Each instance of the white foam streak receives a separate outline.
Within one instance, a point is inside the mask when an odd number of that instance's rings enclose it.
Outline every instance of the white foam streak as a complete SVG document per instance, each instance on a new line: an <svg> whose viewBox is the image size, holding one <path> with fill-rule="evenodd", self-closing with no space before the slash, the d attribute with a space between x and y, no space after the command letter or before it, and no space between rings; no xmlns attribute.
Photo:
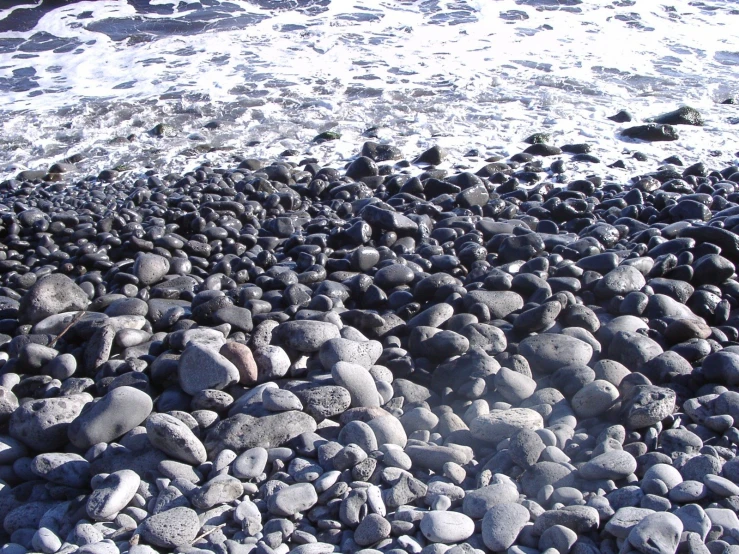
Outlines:
<svg viewBox="0 0 739 554"><path fill-rule="evenodd" d="M198 143L186 137L196 131L214 146L230 146L249 155L273 156L288 146L338 160L355 154L363 130L370 126L387 126L385 135L412 155L434 142L450 147L458 157L469 148L512 151L522 138L537 129L552 132L557 143L595 141L605 162L618 160L624 148L661 156L666 145L632 144L616 139L617 126L605 118L623 107L644 118L688 103L705 113L707 127L681 129L683 139L669 148L692 161L705 160L709 151L722 150L721 161L731 162L736 129L727 118L738 115L735 107L718 103L738 91L733 67L717 59L717 52L739 53L739 42L725 8L713 14L685 0L672 1L678 19L661 4L639 0L632 6L616 7L608 0L591 0L578 6L583 13L541 10L509 0L465 2L472 9L458 22L436 24L434 18L457 11L459 2L438 2L447 8L437 13L423 13L429 3L364 0L350 3L334 0L326 12L313 17L291 10L268 12L242 0L233 2L243 10L234 15L255 14L269 17L247 28L173 36L149 42L114 41L102 34L84 29L90 21L135 16L134 8L124 3L106 0L78 3L46 13L33 31L4 34L8 38L27 38L40 31L80 41L80 48L66 54L42 53L30 60L0 53L4 75L32 65L41 91L64 90L33 96L33 89L5 93L5 108L19 113L3 116L7 142L9 159L17 164L44 165L66 150L108 151L90 161L100 168L127 160L139 167L152 160L164 160L174 168L188 157L175 155ZM141 133L162 120L177 122L181 131L178 138L159 140ZM316 133L333 127L343 132L345 141L306 148ZM138 134L136 143L110 145L111 139ZM201 128L210 118L224 121L218 132ZM50 130L71 118L71 128L58 135ZM502 14L526 13L524 21L505 21ZM171 15L147 14L148 20L173 19ZM220 151L194 157L223 157L229 154ZM184 18L190 13L186 5L173 17ZM77 19L85 11L93 12L91 19ZM163 150L144 157L146 149ZM58 112L71 107L72 116ZM257 147L244 146L259 139Z"/></svg>

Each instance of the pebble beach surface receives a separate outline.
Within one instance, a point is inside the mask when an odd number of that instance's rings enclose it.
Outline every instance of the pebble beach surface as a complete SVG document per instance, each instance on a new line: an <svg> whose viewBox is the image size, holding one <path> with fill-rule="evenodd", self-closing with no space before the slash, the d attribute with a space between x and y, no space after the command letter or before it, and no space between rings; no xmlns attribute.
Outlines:
<svg viewBox="0 0 739 554"><path fill-rule="evenodd" d="M149 172L138 179L109 170L81 179L63 163L0 183L0 553L150 554L156 552L239 554L407 553L612 554L735 554L739 547L739 430L739 333L737 264L739 258L739 167L716 167L711 159L690 165L673 155L651 171L619 181L605 175L564 173L573 159L589 155L589 144L554 144L544 132L528 136L529 148L506 159L467 153L472 172L439 169L448 153L435 146L407 160L391 145L366 141L346 167L287 152L275 160L239 158L224 167L205 165L183 175ZM700 113L685 107L623 132L632 138L659 142L700 121ZM324 132L315 141L336 139Z"/></svg>

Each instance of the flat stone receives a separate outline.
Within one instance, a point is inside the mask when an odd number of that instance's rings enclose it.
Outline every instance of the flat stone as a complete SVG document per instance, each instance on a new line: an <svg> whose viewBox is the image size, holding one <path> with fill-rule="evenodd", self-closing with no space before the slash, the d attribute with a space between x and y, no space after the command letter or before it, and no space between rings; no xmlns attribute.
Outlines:
<svg viewBox="0 0 739 554"><path fill-rule="evenodd" d="M302 412L288 411L256 418L243 414L237 414L218 423L206 436L205 445L207 449L213 456L224 449L230 449L238 454L246 450L260 446L267 449L281 446L288 441L305 432L314 432L316 428L316 421L310 416Z"/></svg>
<svg viewBox="0 0 739 554"><path fill-rule="evenodd" d="M519 354L526 358L533 371L548 374L568 365L582 364L587 365L593 354L593 348L585 342L570 336L546 333L525 338L519 345Z"/></svg>
<svg viewBox="0 0 739 554"><path fill-rule="evenodd" d="M612 450L593 458L580 468L579 475L583 478L589 480L596 480L605 479L618 480L626 477L634 473L637 468L637 463L635 458L627 452L622 450Z"/></svg>
<svg viewBox="0 0 739 554"><path fill-rule="evenodd" d="M495 410L489 413L478 416L470 423L470 432L474 438L494 444L512 436L517 432L524 429L535 430L544 428L543 417L537 412L527 408L516 408L507 410Z"/></svg>
<svg viewBox="0 0 739 554"><path fill-rule="evenodd" d="M449 511L431 511L426 513L421 521L420 526L421 531L428 541L435 543L451 544L466 540L474 533L475 527L474 521L469 517L461 513Z"/></svg>

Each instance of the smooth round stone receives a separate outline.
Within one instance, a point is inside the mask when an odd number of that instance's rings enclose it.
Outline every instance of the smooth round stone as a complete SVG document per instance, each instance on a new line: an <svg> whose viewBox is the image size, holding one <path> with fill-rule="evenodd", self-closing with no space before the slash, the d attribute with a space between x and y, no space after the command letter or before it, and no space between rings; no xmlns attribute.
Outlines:
<svg viewBox="0 0 739 554"><path fill-rule="evenodd" d="M605 380L618 387L623 379L625 377L631 373L631 371L620 363L614 360L604 359L605 360L600 360L594 364L593 368L596 380Z"/></svg>
<svg viewBox="0 0 739 554"><path fill-rule="evenodd" d="M662 347L655 341L648 337L641 334L627 331L620 331L614 335L608 350L608 357L617 361L630 368L639 369L640 367L663 353Z"/></svg>
<svg viewBox="0 0 739 554"><path fill-rule="evenodd" d="M156 284L169 272L170 264L167 258L156 254L146 253L140 253L137 257L132 269L132 273L138 278L140 283L145 286Z"/></svg>
<svg viewBox="0 0 739 554"><path fill-rule="evenodd" d="M711 523L710 519L701 506L697 504L688 504L679 508L674 511L675 515L680 518L683 523L684 528L684 532L688 532L697 533L704 541L711 527Z"/></svg>
<svg viewBox="0 0 739 554"><path fill-rule="evenodd" d="M45 554L52 554L58 551L62 545L62 541L52 530L45 527L42 527L37 530L32 539L32 545L34 549ZM0 552L1 553L5 554L3 548Z"/></svg>
<svg viewBox="0 0 739 554"><path fill-rule="evenodd" d="M552 373L562 367L569 365L587 365L593 354L593 347L585 342L576 338L565 335L546 333L525 338L519 345L519 354L528 360L530 366L533 371L547 374Z"/></svg>
<svg viewBox="0 0 739 554"><path fill-rule="evenodd" d="M382 268L375 273L374 278L374 284L383 289L388 289L411 283L415 276L412 269L406 265L397 264L393 264Z"/></svg>
<svg viewBox="0 0 739 554"><path fill-rule="evenodd" d="M31 471L36 475L56 484L77 488L87 488L90 481L90 463L84 458L78 454L66 453L47 453L40 454L34 458L31 464Z"/></svg>
<svg viewBox="0 0 739 554"><path fill-rule="evenodd" d="M390 536L391 530L391 524L385 518L378 514L374 513L370 513L363 519L354 531L354 540L360 546L370 546Z"/></svg>
<svg viewBox="0 0 739 554"><path fill-rule="evenodd" d="M652 481L659 480L663 482L667 487L668 490L678 485L683 481L683 477L677 469L670 465L662 463L658 463L651 466L643 475L641 484L642 489L646 489Z"/></svg>
<svg viewBox="0 0 739 554"><path fill-rule="evenodd" d="M723 528L725 533L732 535L737 532L739 532L739 518L734 510L721 508L706 508L705 511L710 520L713 525L719 525Z"/></svg>
<svg viewBox="0 0 739 554"><path fill-rule="evenodd" d="M708 496L708 489L702 482L693 480L686 480L670 488L668 495L670 501L678 503L694 503L700 501Z"/></svg>
<svg viewBox="0 0 739 554"><path fill-rule="evenodd" d="M271 494L267 500L267 506L270 513L277 516L286 517L290 517L307 510L314 506L318 502L318 498L315 489L312 484L306 483L299 483L294 485L290 485Z"/></svg>
<svg viewBox="0 0 739 554"><path fill-rule="evenodd" d="M615 385L605 380L596 380L583 386L573 397L571 403L572 409L579 418L589 418L596 417L604 413L611 408L619 396L619 392Z"/></svg>
<svg viewBox="0 0 739 554"><path fill-rule="evenodd" d="M231 384L239 381L241 376L235 365L216 350L195 344L189 344L179 359L178 369L179 383L183 391L193 396L203 389L213 389L222 390Z"/></svg>
<svg viewBox="0 0 739 554"><path fill-rule="evenodd" d="M380 254L377 249L366 246L360 246L351 253L350 257L350 261L354 270L361 272L366 272L377 264L380 259Z"/></svg>
<svg viewBox="0 0 739 554"><path fill-rule="evenodd" d="M126 469L111 473L99 484L88 498L86 509L88 516L97 521L108 521L129 504L138 490L141 481L139 475L133 471Z"/></svg>
<svg viewBox="0 0 739 554"><path fill-rule="evenodd" d="M461 513L448 511L431 511L426 513L421 521L420 526L421 531L428 541L446 544L461 542L469 538L474 532L475 527L474 522L471 518Z"/></svg>
<svg viewBox="0 0 739 554"><path fill-rule="evenodd" d="M183 422L170 415L157 413L150 416L146 422L147 435L151 444L166 454L180 461L194 465L200 464L206 461L207 455L203 444Z"/></svg>
<svg viewBox="0 0 739 554"><path fill-rule="evenodd" d="M658 512L646 516L631 530L628 536L628 542L642 554L675 554L683 529L683 525L680 519L673 514L666 512Z"/></svg>
<svg viewBox="0 0 739 554"><path fill-rule="evenodd" d="M338 435L338 440L341 444L348 445L355 445L363 450L367 453L377 450L378 446L377 440L373 430L367 423L358 420L347 423L341 430Z"/></svg>
<svg viewBox="0 0 739 554"><path fill-rule="evenodd" d="M618 480L626 477L634 473L637 468L637 463L634 457L626 451L620 450L612 450L593 458L581 467L579 471L580 477L589 480L596 480L605 479Z"/></svg>
<svg viewBox="0 0 739 554"><path fill-rule="evenodd" d="M400 417L400 421L407 433L412 433L418 430L427 430L431 431L435 428L439 421L438 416L428 409L423 407L417 407L407 411Z"/></svg>
<svg viewBox="0 0 739 554"><path fill-rule="evenodd" d="M495 552L505 551L513 545L522 530L530 520L530 512L523 506L516 503L503 503L494 506L488 510L482 520L482 538L485 545L491 550Z"/></svg>
<svg viewBox="0 0 739 554"><path fill-rule="evenodd" d="M145 519L140 527L141 536L147 542L157 547L174 549L180 546L189 545L198 536L201 526L197 513L192 509L185 507L178 507L153 515Z"/></svg>
<svg viewBox="0 0 739 554"><path fill-rule="evenodd" d="M523 429L533 430L542 429L544 425L542 416L536 411L526 408L515 408L507 410L495 410L477 417L470 423L470 432L476 439L491 443L496 444Z"/></svg>
<svg viewBox="0 0 739 554"><path fill-rule="evenodd" d="M80 414L69 426L67 432L70 441L79 448L86 449L96 444L112 442L140 424L148 417L152 410L153 404L151 397L140 390L129 386L122 386L114 389L97 402L86 405Z"/></svg>
<svg viewBox="0 0 739 554"><path fill-rule="evenodd" d="M360 365L343 362L338 362L331 368L331 374L336 384L348 390L351 397L351 407L380 407L380 397L374 380L368 370Z"/></svg>
<svg viewBox="0 0 739 554"><path fill-rule="evenodd" d="M407 434L400 421L392 415L376 417L366 423L373 430L378 445L389 444L399 445L403 449L407 443Z"/></svg>

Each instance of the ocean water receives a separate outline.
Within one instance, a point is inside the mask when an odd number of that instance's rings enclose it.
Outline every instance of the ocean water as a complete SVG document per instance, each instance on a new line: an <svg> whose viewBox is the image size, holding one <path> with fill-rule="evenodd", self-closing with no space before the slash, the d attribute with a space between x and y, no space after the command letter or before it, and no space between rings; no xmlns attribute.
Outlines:
<svg viewBox="0 0 739 554"><path fill-rule="evenodd" d="M602 164L574 163L572 168L615 177L648 171L665 156L676 153L688 163L704 161L717 167L739 162L739 105L721 104L739 93L739 0L107 0L89 1L0 1L0 180L25 169L42 169L75 153L85 156L79 167L87 173L115 167L135 177L153 166L163 172L188 170L207 160L215 164L233 165L234 155L272 159L288 148L300 152L297 158L313 157L339 166L354 156L367 136L399 146L408 158L437 143L449 150L448 166L475 167L488 154L512 155L526 146L521 140L535 131L551 132L553 144L589 142ZM630 110L638 122L682 105L698 108L707 123L702 127L681 127L678 142L645 144L621 138L618 131L632 124L617 124L606 118L621 109ZM341 133L341 139L316 145L311 139L327 129ZM636 150L646 153L652 163L631 159ZM607 168L607 164L623 158L626 169ZM160 123L167 125L163 137L150 131ZM470 149L479 149L480 159L464 157Z"/></svg>

